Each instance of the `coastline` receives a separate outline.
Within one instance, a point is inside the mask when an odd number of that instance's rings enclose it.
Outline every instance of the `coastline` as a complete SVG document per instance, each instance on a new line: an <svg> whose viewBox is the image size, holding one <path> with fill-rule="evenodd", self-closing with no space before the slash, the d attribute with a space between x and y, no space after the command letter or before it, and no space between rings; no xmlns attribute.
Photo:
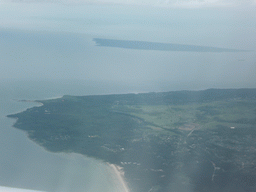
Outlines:
<svg viewBox="0 0 256 192"><path fill-rule="evenodd" d="M56 187L51 190L53 191L57 188L67 189L67 192L73 191L82 192L81 188L86 188L89 181L85 181L86 185L82 182L72 186L77 187L70 190L67 185L68 184L72 184L71 180L72 181L76 174L82 176L85 180L88 179L87 173L89 173L96 168L97 170L96 174L89 177L95 180L100 178L101 181L105 181L99 187L97 182L93 183L89 188L88 186L88 192L97 191L103 191L106 189L107 192L113 191L116 192L129 192L129 190L125 189L124 184L117 171L114 167L104 164L104 168L98 168L102 162L89 163L94 169L89 169L85 167L89 164L83 160L85 156L81 154L77 153L64 153L66 152L59 153L49 152L43 147L39 145L29 138L25 131L18 129L13 126L18 118L10 118L14 120L10 123L10 127L16 132L18 136L24 138L24 144L19 141L19 145L22 149L26 149L24 153L29 155L19 157L17 161L19 165L19 161L25 159L24 161L29 162L32 160L37 159L38 165L36 169L32 169L29 165L25 164L26 169L25 173L28 174L29 179L24 181L21 186L19 182L20 179L13 181L13 185L8 182L3 183L0 187L0 192L41 192L48 191L50 186ZM23 108L20 112L25 111L30 108L43 105L44 104L35 100L19 100L11 99L12 102L22 102L25 104L33 105ZM45 174L48 177L57 178L68 180L68 182L53 183L46 178L45 181L40 181ZM30 186L30 181L34 179L38 182L43 186L43 190L33 190L34 187L33 182ZM108 175L110 176L114 175L113 184L111 179L111 184L107 185L111 177L106 178L102 176L105 172L105 170L109 170ZM75 170L69 176L70 170L66 170L67 167L71 168ZM47 165L43 166L41 165L42 156ZM114 190L109 189L114 185ZM7 156L8 161L10 161L8 154ZM23 172L23 166L20 166ZM28 153L28 151L32 151L32 153ZM36 157L32 156L36 153ZM94 158L90 158L94 162ZM62 174L58 175L59 171ZM16 137L13 138L17 141ZM5 114L5 117L9 116ZM16 175L14 172L14 178ZM44 173L41 176L40 173ZM30 178L31 174L33 178ZM12 149L11 147L6 147ZM94 176L97 175L97 178ZM118 182L118 185L115 184ZM36 162L30 163L32 164Z"/></svg>
<svg viewBox="0 0 256 192"><path fill-rule="evenodd" d="M56 99L60 99L64 96L54 96L56 97L52 97L46 98L42 100L33 100L27 99L29 100L23 99L11 99L18 102L36 103L40 105L34 105L38 107L45 105L40 101L42 101ZM19 112L16 113L19 113L23 112L25 111L30 108L31 108L33 107L28 107L23 110Z"/></svg>
<svg viewBox="0 0 256 192"><path fill-rule="evenodd" d="M127 183L124 178L124 171L122 170L123 168L117 165L113 164L107 163L107 167L108 165L109 167L114 174L117 182L120 183L120 192L130 192ZM29 100L23 99L19 99L21 100L15 99L11 99L17 102L31 103L35 104L34 106L41 107L45 104L39 100L33 100L27 99ZM26 136L25 136L28 140L30 142L34 144L36 142L30 139L29 138L25 131L17 129L17 130L24 132ZM60 99L64 96L57 96L59 97L55 97L47 98L41 101L55 99ZM29 106L17 113L21 113L27 110L28 109L34 107L32 106ZM12 128L14 128L16 129L13 125L17 122L18 118L14 118L15 120L13 124L12 123ZM49 151L45 150L45 148L39 145L46 153L49 153ZM9 115L5 116L8 117ZM20 188L17 189L20 190ZM2 187L1 185L0 188ZM32 190L28 191L29 192ZM32 191L34 192L33 189ZM42 191L37 191L40 192ZM37 192L36 190L35 192ZM118 185L119 187L119 184Z"/></svg>
<svg viewBox="0 0 256 192"><path fill-rule="evenodd" d="M107 163L110 168L112 168L117 177L119 182L122 184L123 188L123 192L130 192L130 191L126 182L124 178L124 171L122 170L123 168L117 165L113 164Z"/></svg>

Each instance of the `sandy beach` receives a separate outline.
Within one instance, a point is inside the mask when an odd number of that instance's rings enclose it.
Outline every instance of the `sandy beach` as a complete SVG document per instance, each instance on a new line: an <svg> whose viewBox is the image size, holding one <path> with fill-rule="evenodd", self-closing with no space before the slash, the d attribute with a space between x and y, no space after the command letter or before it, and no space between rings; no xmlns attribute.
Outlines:
<svg viewBox="0 0 256 192"><path fill-rule="evenodd" d="M123 192L130 192L130 191L124 178L124 173L122 169L123 168L114 164L111 164L107 163L113 170L117 177L119 182L120 182L123 188Z"/></svg>

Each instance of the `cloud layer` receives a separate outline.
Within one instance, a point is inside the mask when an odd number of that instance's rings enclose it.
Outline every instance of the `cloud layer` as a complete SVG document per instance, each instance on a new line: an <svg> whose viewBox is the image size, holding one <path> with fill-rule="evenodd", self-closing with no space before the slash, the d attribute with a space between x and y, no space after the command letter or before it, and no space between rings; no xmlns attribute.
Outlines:
<svg viewBox="0 0 256 192"><path fill-rule="evenodd" d="M26 2L31 3L29 2L51 3L72 4L96 4L117 5L129 5L148 6L152 6L170 8L192 8L213 7L226 7L241 6L245 5L249 6L256 5L256 0L242 0L244 1L238 0L2 0L2 2Z"/></svg>

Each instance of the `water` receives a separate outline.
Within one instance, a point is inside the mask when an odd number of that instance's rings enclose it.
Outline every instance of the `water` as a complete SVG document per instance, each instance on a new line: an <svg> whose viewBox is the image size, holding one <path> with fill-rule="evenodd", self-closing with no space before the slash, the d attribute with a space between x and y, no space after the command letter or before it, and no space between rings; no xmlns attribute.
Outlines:
<svg viewBox="0 0 256 192"><path fill-rule="evenodd" d="M98 91L89 86L83 89L77 89L82 84L74 83L68 84L64 82L34 82L24 81L20 82L16 81L1 82L0 87L0 148L0 186L14 187L37 190L48 191L59 191L63 192L68 191L79 191L93 192L97 191L112 192L119 192L123 190L122 186L116 177L112 168L100 161L88 158L78 154L51 153L46 151L41 147L37 145L27 138L25 132L16 129L12 127L15 120L4 116L22 111L29 107L35 106L40 104L27 102L17 102L18 99L44 99L52 97L60 96L64 94L80 95L105 93L104 90Z"/></svg>

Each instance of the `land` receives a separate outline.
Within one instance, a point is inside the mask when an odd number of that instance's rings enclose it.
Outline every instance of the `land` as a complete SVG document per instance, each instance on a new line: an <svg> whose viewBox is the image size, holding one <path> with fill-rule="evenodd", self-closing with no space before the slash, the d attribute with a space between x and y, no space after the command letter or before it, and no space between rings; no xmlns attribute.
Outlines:
<svg viewBox="0 0 256 192"><path fill-rule="evenodd" d="M9 115L7 117L18 118L13 127L26 131L30 139L52 152L75 152L104 161L122 168L127 185L131 192L166 192L222 192L226 191L249 192L256 191L256 89L211 89L202 91L184 91L152 93L112 95L78 96L65 95L61 98L36 101L42 103L42 106L30 108L20 113Z"/></svg>
<svg viewBox="0 0 256 192"><path fill-rule="evenodd" d="M96 44L96 46L113 47L118 48L131 49L148 50L169 51L175 51L196 52L213 52L217 53L224 52L247 52L250 50L243 50L233 49L214 47L203 46L191 45L180 44L164 43L153 42L143 41L136 41L124 40L110 39L94 38L93 40Z"/></svg>

